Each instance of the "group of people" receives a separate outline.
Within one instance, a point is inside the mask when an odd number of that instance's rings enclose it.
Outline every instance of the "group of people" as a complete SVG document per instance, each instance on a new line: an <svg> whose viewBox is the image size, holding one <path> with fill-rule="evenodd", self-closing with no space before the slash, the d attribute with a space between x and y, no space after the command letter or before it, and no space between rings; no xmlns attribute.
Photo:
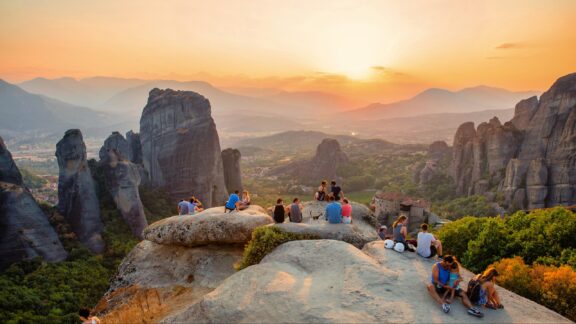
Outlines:
<svg viewBox="0 0 576 324"><path fill-rule="evenodd" d="M224 212L229 212L247 209L250 205L251 204L251 200L249 192L247 190L243 190L242 197L240 197L239 192L239 190L235 190L229 197L228 201L225 204L225 208Z"/></svg>
<svg viewBox="0 0 576 324"><path fill-rule="evenodd" d="M202 204L193 194L188 200L184 199L180 200L177 207L178 209L178 214L181 215L192 215L203 210Z"/></svg>
<svg viewBox="0 0 576 324"><path fill-rule="evenodd" d="M329 203L326 206L324 216L325 220L332 224L352 224L352 207L347 198L343 198L342 202L337 202L335 196L328 196ZM276 223L284 223L287 214L290 222L297 223L302 223L302 215L303 207L299 198L294 198L291 204L285 206L282 198L278 198L273 211L273 218Z"/></svg>
<svg viewBox="0 0 576 324"><path fill-rule="evenodd" d="M329 201L329 197L334 197L334 201L340 201L344 194L340 186L337 185L335 180L331 180L331 186L329 192L327 189L327 181L323 180L315 193L313 198L318 201Z"/></svg>

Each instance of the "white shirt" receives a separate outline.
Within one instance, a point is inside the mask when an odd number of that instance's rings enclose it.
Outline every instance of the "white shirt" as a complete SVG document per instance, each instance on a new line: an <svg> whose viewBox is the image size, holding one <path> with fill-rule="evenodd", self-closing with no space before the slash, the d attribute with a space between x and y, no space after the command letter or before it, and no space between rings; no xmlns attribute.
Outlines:
<svg viewBox="0 0 576 324"><path fill-rule="evenodd" d="M426 232L419 232L417 238L417 253L421 256L426 258L430 256L431 252L430 247L433 241L435 241L435 237L430 233Z"/></svg>

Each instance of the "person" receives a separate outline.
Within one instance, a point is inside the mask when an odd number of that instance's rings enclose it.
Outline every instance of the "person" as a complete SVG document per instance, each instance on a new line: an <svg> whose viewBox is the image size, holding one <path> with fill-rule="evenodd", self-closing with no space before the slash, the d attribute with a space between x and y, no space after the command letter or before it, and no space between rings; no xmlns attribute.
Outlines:
<svg viewBox="0 0 576 324"><path fill-rule="evenodd" d="M195 200L196 210L198 212L200 212L204 210L203 206L200 200L196 198Z"/></svg>
<svg viewBox="0 0 576 324"><path fill-rule="evenodd" d="M448 284L448 288L444 294L443 299L446 304L451 304L454 298L456 291L461 291L459 284L462 280L460 273L459 266L459 262L455 261L451 264L450 273Z"/></svg>
<svg viewBox="0 0 576 324"><path fill-rule="evenodd" d="M285 219L285 213L286 209L281 198L278 198L274 210L273 214L273 218L276 223L284 223Z"/></svg>
<svg viewBox="0 0 576 324"><path fill-rule="evenodd" d="M332 179L331 184L331 188L330 192L334 197L337 202L341 200L341 197L345 196L341 189L341 187L336 185L336 181Z"/></svg>
<svg viewBox="0 0 576 324"><path fill-rule="evenodd" d="M428 224L424 223L421 226L421 232L418 233L417 238L417 254L425 258L431 258L437 255L440 259L442 256L442 248L441 241L435 238L434 235L428 232Z"/></svg>
<svg viewBox="0 0 576 324"><path fill-rule="evenodd" d="M487 308L496 309L504 308L502 304L494 283L495 279L499 274L497 270L493 267L488 267L483 273L476 276L469 281L467 293L472 303L474 303L479 306L483 306Z"/></svg>
<svg viewBox="0 0 576 324"><path fill-rule="evenodd" d="M189 200L188 207L189 211L188 214L190 215L194 215L197 210L196 201L196 199L193 195Z"/></svg>
<svg viewBox="0 0 576 324"><path fill-rule="evenodd" d="M226 213L226 211L230 210L230 212L231 212L238 209L238 203L240 199L238 195L240 191L236 190L235 191L233 194L231 194L228 200L225 205L225 209L224 213Z"/></svg>
<svg viewBox="0 0 576 324"><path fill-rule="evenodd" d="M326 197L326 189L327 181L325 180L323 180L318 188L318 190L315 194L314 199L320 201L325 201Z"/></svg>
<svg viewBox="0 0 576 324"><path fill-rule="evenodd" d="M388 235L388 230L387 226L383 225L379 228L378 232L378 236L383 240L389 239L393 239L393 235L389 234Z"/></svg>
<svg viewBox="0 0 576 324"><path fill-rule="evenodd" d="M442 310L447 314L450 310L450 304L445 303L441 297L449 288L448 283L450 275L450 271L452 264L456 261L454 257L450 255L446 255L440 262L436 262L432 267L431 282L427 285L427 289L432 298L442 306ZM476 308L472 306L472 304L468 298L467 294L463 293L461 289L459 290L455 290L455 296L460 297L463 303L468 309L468 314L477 317L484 317L483 313Z"/></svg>
<svg viewBox="0 0 576 324"><path fill-rule="evenodd" d="M179 215L187 215L189 212L189 202L183 199L182 198L178 204L178 211Z"/></svg>
<svg viewBox="0 0 576 324"><path fill-rule="evenodd" d="M300 202L299 198L294 198L292 203L289 208L289 216L290 222L297 223L301 223L302 221L302 213L303 207L301 203Z"/></svg>
<svg viewBox="0 0 576 324"><path fill-rule="evenodd" d="M335 202L335 198L332 196L329 197L329 202L326 207L325 212L325 217L328 222L332 224L338 224L342 223L342 208L340 204Z"/></svg>
<svg viewBox="0 0 576 324"><path fill-rule="evenodd" d="M88 308L81 308L79 311L79 317L83 324L99 324L101 323L99 318L95 316L90 316L91 310Z"/></svg>
<svg viewBox="0 0 576 324"><path fill-rule="evenodd" d="M248 208L251 203L251 199L248 191L246 190L244 190L242 195L242 199L240 203L239 204L239 210L243 210L247 208Z"/></svg>
<svg viewBox="0 0 576 324"><path fill-rule="evenodd" d="M404 245L404 250L407 250L411 252L416 252L412 245L408 243L406 239L407 235L407 216L401 214L397 219L392 225L393 229L393 239L395 243L400 243Z"/></svg>
<svg viewBox="0 0 576 324"><path fill-rule="evenodd" d="M343 203L341 206L342 212L341 210L342 216L342 222L345 224L351 224L352 220L351 216L352 214L352 207L347 198L345 198L343 199ZM338 200L336 199L338 198L334 197L336 201Z"/></svg>

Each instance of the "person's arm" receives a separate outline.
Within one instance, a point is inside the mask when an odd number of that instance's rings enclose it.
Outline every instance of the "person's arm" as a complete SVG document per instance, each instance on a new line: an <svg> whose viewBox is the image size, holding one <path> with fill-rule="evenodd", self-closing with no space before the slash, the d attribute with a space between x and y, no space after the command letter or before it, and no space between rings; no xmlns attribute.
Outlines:
<svg viewBox="0 0 576 324"><path fill-rule="evenodd" d="M402 226L401 230L401 234L403 235L406 240L407 237L407 228L406 226Z"/></svg>

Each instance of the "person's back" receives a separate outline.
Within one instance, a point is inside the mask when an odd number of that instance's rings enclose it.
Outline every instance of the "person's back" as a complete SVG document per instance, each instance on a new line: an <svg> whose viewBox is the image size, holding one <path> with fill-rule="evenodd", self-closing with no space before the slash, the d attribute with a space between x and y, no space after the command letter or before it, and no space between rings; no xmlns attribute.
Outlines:
<svg viewBox="0 0 576 324"><path fill-rule="evenodd" d="M293 202L290 206L290 221L296 223L301 223L302 221L302 214L301 212L299 203L295 202Z"/></svg>
<svg viewBox="0 0 576 324"><path fill-rule="evenodd" d="M427 258L431 256L431 245L435 238L434 237L431 233L425 232L419 232L417 238L417 253L421 256Z"/></svg>
<svg viewBox="0 0 576 324"><path fill-rule="evenodd" d="M285 209L283 205L281 204L277 204L275 207L273 214L274 221L277 223L284 223L285 219Z"/></svg>
<svg viewBox="0 0 576 324"><path fill-rule="evenodd" d="M178 205L179 215L187 215L189 212L189 204L187 201L183 200L181 201L180 201Z"/></svg>
<svg viewBox="0 0 576 324"><path fill-rule="evenodd" d="M232 211L236 209L236 205L237 203L240 199L238 195L239 192L237 190L235 193L231 194L225 206L226 211L227 210L231 210Z"/></svg>
<svg viewBox="0 0 576 324"><path fill-rule="evenodd" d="M401 224L397 224L395 228L394 226L394 241L396 242L400 242L405 243L406 241L403 234L402 233L402 226L405 226Z"/></svg>
<svg viewBox="0 0 576 324"><path fill-rule="evenodd" d="M190 215L194 215L196 210L196 205L194 201L192 200L190 200L188 204L188 210L189 208L188 214Z"/></svg>
<svg viewBox="0 0 576 324"><path fill-rule="evenodd" d="M330 202L326 207L326 217L329 223L334 224L338 224L342 223L342 209L340 204L335 202L334 201L334 197L330 196Z"/></svg>

